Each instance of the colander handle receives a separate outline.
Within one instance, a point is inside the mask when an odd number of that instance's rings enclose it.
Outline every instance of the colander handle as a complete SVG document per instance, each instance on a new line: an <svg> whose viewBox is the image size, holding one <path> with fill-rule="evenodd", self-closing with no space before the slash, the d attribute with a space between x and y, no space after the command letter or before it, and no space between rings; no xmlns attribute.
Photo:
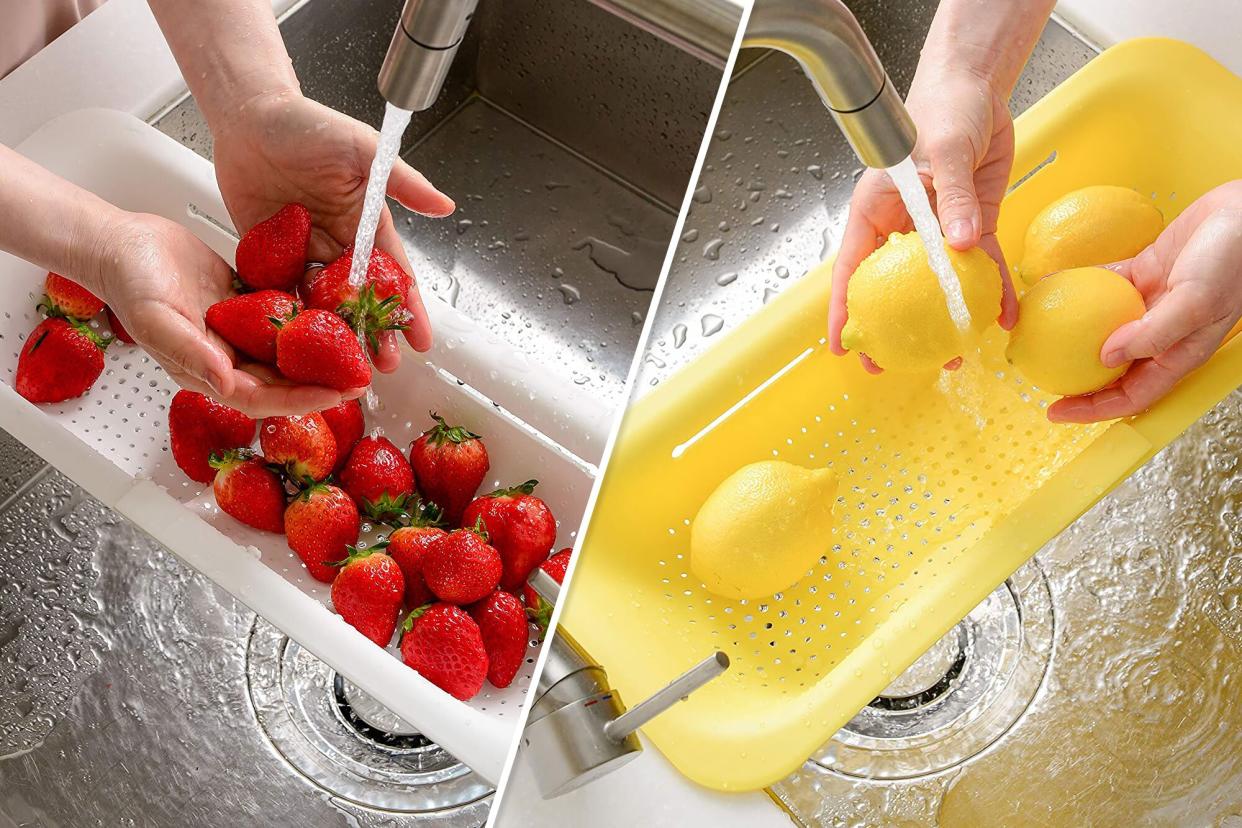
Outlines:
<svg viewBox="0 0 1242 828"><path fill-rule="evenodd" d="M625 713L604 725L604 734L613 741L622 741L652 719L679 702L684 700L693 692L725 672L731 662L725 652L717 651L663 688L645 700L632 707Z"/></svg>

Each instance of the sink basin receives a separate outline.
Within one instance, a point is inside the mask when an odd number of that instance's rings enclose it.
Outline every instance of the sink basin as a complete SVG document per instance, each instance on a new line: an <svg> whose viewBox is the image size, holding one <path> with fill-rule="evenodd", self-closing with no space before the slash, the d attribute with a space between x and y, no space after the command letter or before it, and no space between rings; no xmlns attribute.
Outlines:
<svg viewBox="0 0 1242 828"><path fill-rule="evenodd" d="M1242 711L1237 680L1242 668L1242 538L1238 534L1242 484L1242 392L1236 392L1054 541L795 773L769 790L797 824L868 826L1242 824ZM858 165L795 63L781 55L755 52L739 59L656 315L636 394L666 379L835 250ZM907 89L935 3L860 2L850 2L898 87ZM1094 50L1055 22L1048 27L1015 93L1011 108L1019 113L1094 56ZM1007 664L1006 671L976 666Z"/></svg>
<svg viewBox="0 0 1242 828"><path fill-rule="evenodd" d="M261 619L5 434L0 434L0 822L74 824L123 819L156 824L423 824L476 827L486 819L493 792L479 777L375 703ZM439 104L413 119L402 154L459 201L458 215L440 222L398 212L397 223L425 291L462 311L566 384L574 383L607 406L616 406L720 73L585 2L483 1ZM400 7L396 2L297 4L281 27L307 94L377 125L383 108L374 81ZM148 116L159 129L210 158L210 138L192 99L178 99Z"/></svg>

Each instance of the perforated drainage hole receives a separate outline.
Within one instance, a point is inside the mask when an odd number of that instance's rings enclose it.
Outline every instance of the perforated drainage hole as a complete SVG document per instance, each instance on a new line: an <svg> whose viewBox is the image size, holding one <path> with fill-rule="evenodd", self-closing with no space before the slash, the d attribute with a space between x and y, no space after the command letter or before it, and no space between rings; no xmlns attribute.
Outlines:
<svg viewBox="0 0 1242 828"><path fill-rule="evenodd" d="M476 826L485 822L493 791L487 783L426 737L266 622L257 618L251 630L247 653L247 675L249 695L256 719L272 746L296 771L330 794L360 806L419 816L419 823L442 826Z"/></svg>
<svg viewBox="0 0 1242 828"><path fill-rule="evenodd" d="M1048 582L1039 564L1033 560L1022 567L848 723L810 761L830 771L851 778L894 780L911 779L942 773L967 762L1004 736L1023 715L1041 687L1053 652L1055 620Z"/></svg>

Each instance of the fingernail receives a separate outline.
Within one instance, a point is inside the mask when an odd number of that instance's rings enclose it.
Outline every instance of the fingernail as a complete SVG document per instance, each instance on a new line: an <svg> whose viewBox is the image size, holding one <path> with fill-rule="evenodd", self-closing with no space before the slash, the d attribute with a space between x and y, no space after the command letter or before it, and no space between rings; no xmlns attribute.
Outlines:
<svg viewBox="0 0 1242 828"><path fill-rule="evenodd" d="M1112 350L1102 356L1102 364L1108 368L1115 368L1127 361L1123 350Z"/></svg>
<svg viewBox="0 0 1242 828"><path fill-rule="evenodd" d="M972 225L970 221L962 219L952 221L948 229L948 237L951 242L963 243L970 241L972 234Z"/></svg>

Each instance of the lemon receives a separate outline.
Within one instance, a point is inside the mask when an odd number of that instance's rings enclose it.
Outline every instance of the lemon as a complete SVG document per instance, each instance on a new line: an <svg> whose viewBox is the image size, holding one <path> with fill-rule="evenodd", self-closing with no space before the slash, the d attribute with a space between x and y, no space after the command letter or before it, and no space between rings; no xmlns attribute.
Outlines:
<svg viewBox="0 0 1242 828"><path fill-rule="evenodd" d="M1154 241L1163 229L1163 214L1146 198L1130 188L1108 185L1097 185L1076 190L1054 201L1038 213L1027 228L1022 259L1017 269L1026 284L1033 284L1047 274L1066 269L1111 263L1133 257Z"/></svg>
<svg viewBox="0 0 1242 828"><path fill-rule="evenodd" d="M952 320L945 297L917 232L891 234L887 242L862 261L850 278L847 289L847 321L841 333L844 347L865 354L885 370L908 371L935 369L963 354L1000 312L1001 286L998 265L979 247L962 253L945 246L958 277L971 319L969 335L964 335Z"/></svg>
<svg viewBox="0 0 1242 828"><path fill-rule="evenodd" d="M783 461L767 461L746 465L721 482L703 504L691 525L690 570L711 592L733 599L765 597L790 587L808 572L827 548L833 523L832 510L837 484L834 475L828 469L809 469Z"/></svg>
<svg viewBox="0 0 1242 828"><path fill-rule="evenodd" d="M1123 324L1141 318L1145 311L1144 301L1138 290L1125 278L1105 268L1087 267L1061 271L1040 280L1027 291L1020 301L1018 322L1012 331L1006 357L1027 379L1046 392L1066 396L1086 394L1107 386L1124 374L1130 363L1109 369L1100 362L1101 348L1109 336Z"/></svg>

